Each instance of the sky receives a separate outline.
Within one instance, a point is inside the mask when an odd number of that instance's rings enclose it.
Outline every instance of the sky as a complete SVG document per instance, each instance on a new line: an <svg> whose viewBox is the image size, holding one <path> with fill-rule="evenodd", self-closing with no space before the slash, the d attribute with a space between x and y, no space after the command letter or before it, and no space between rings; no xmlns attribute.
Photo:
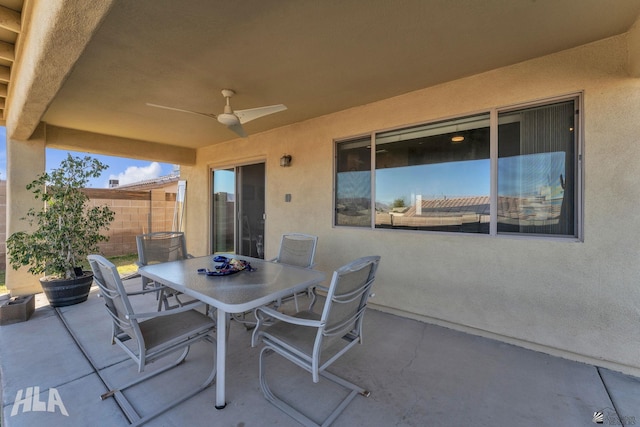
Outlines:
<svg viewBox="0 0 640 427"><path fill-rule="evenodd" d="M490 195L490 159L485 159L427 164L379 169L375 170L376 203L392 204L396 199L402 199L409 204L414 203L415 195L422 195L424 199L452 198ZM499 158L498 164L498 195L518 197L541 194L554 198L560 198L564 195L561 176L566 177L564 152L546 152L540 153ZM338 194L338 197L369 197L370 185L370 175L368 171L343 174L344 184L338 186L339 190L353 191L356 195Z"/></svg>
<svg viewBox="0 0 640 427"><path fill-rule="evenodd" d="M416 195L422 195L424 199L439 198L447 198L471 196L482 196L489 195L490 187L490 165L488 159L459 162L451 162L383 169L376 169L376 201L390 204L397 199L404 199L406 203L411 203Z"/></svg>
<svg viewBox="0 0 640 427"><path fill-rule="evenodd" d="M118 179L121 185L155 178L171 174L175 166L170 164L115 157L90 154L75 152L70 153L75 156L82 156L89 155L108 165L108 169L104 171L100 177L91 181L88 186L92 188L108 188L109 179ZM49 171L59 166L60 162L67 157L67 150L46 149L46 169ZM6 142L6 131L5 127L0 127L0 179L5 180L7 167Z"/></svg>

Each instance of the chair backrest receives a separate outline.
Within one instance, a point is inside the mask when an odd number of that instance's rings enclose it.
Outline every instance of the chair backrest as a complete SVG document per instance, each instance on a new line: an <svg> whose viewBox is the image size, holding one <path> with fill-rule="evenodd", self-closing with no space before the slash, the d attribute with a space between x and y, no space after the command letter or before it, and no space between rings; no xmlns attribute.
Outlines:
<svg viewBox="0 0 640 427"><path fill-rule="evenodd" d="M100 289L100 293L105 300L105 304L110 315L114 323L114 336L124 332L129 338L134 340L140 352L144 345L141 332L137 320L129 318L134 312L115 265L100 255L89 255L88 258L94 277L94 281Z"/></svg>
<svg viewBox="0 0 640 427"><path fill-rule="evenodd" d="M302 267L309 268L313 267L318 237L313 235L298 233L289 233L282 236L278 257L274 260L277 262Z"/></svg>
<svg viewBox="0 0 640 427"><path fill-rule="evenodd" d="M153 264L171 261L180 260L187 258L186 243L185 237L183 232L155 232L136 236L136 240L139 260L139 265L143 266Z"/></svg>
<svg viewBox="0 0 640 427"><path fill-rule="evenodd" d="M334 271L328 291L321 319L325 326L320 328L315 345L320 345L324 337L330 341L334 338L341 338L347 335L353 340L361 341L362 320L381 256L370 256L355 260Z"/></svg>

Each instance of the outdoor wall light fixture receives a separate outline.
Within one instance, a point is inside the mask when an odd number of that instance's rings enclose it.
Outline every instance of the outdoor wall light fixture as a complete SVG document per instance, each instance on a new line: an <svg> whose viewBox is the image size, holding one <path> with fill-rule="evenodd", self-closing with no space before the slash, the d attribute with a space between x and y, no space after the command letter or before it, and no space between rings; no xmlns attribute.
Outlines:
<svg viewBox="0 0 640 427"><path fill-rule="evenodd" d="M454 143L459 143L465 140L464 136L458 135L451 137L451 141Z"/></svg>
<svg viewBox="0 0 640 427"><path fill-rule="evenodd" d="M280 166L283 167L288 167L291 165L292 157L291 155L285 154L280 159Z"/></svg>

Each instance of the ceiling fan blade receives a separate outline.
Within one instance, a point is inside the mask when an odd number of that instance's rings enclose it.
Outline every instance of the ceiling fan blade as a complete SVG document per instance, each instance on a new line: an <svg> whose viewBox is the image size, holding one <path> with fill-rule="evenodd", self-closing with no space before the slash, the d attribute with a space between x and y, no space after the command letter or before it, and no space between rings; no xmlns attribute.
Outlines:
<svg viewBox="0 0 640 427"><path fill-rule="evenodd" d="M227 126L227 127L241 137L246 137L247 135L244 130L240 122L236 124Z"/></svg>
<svg viewBox="0 0 640 427"><path fill-rule="evenodd" d="M205 113L194 111L188 110L172 107L161 105L150 103L146 103L147 106L163 109L181 112L200 115L203 116L210 118L214 118L214 120L217 116L215 114Z"/></svg>
<svg viewBox="0 0 640 427"><path fill-rule="evenodd" d="M287 109L286 105L281 104L275 105L255 108L243 110L235 110L234 113L239 119L240 123L243 124L261 117L282 111Z"/></svg>

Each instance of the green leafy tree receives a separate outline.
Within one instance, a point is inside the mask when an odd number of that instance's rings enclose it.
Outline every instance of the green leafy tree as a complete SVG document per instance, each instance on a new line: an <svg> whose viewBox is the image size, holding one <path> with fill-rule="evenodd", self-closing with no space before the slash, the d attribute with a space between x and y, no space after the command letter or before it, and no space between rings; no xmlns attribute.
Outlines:
<svg viewBox="0 0 640 427"><path fill-rule="evenodd" d="M88 183L91 178L97 178L108 166L88 156L82 157L73 157L69 153L58 169L40 175L26 187L38 199L43 201L42 208L29 210L24 220L31 226L30 231L22 231L14 233L7 239L7 249L11 266L15 269L25 266L30 266L28 271L33 274L43 274L68 279L76 278L76 270L88 254L98 252L98 242L108 241L108 237L101 234L101 230L107 230L114 217L114 213L108 206L88 207L89 198L81 191Z"/></svg>
<svg viewBox="0 0 640 427"><path fill-rule="evenodd" d="M401 208L406 206L404 198L398 198L394 200L393 205L394 208Z"/></svg>

